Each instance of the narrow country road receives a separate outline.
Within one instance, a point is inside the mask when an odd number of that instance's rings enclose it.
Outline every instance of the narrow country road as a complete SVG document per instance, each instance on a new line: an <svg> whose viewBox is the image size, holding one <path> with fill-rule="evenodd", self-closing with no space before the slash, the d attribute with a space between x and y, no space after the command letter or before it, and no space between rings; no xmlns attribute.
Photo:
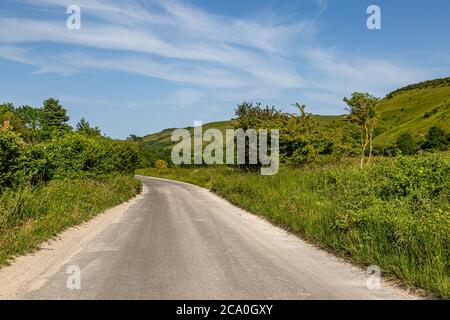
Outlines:
<svg viewBox="0 0 450 320"><path fill-rule="evenodd" d="M10 298L43 299L361 299L409 299L414 297L399 289L383 283L381 289L367 289L365 271L344 262L259 218L235 207L207 190L191 185L168 180L140 177L144 184L144 194L88 240L78 243L72 251L67 253L67 259L62 258L36 276L17 292L10 292ZM81 271L81 286L79 290L67 288L68 267L76 265ZM14 265L0 271L0 281L14 281ZM28 259L38 259L40 252ZM52 255L51 251L42 254ZM27 260L29 265L35 263Z"/></svg>

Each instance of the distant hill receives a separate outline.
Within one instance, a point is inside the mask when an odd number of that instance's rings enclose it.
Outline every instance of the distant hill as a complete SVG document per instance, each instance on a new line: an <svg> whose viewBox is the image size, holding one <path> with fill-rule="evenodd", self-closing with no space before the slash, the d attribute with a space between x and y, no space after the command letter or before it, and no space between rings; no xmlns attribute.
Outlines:
<svg viewBox="0 0 450 320"><path fill-rule="evenodd" d="M374 146L379 148L391 146L395 145L397 138L404 133L410 133L417 141L421 141L431 126L438 126L448 133L450 130L450 78L445 78L422 82L417 84L407 86L394 91L381 100L377 107L379 115L379 122L377 130L377 135L374 140Z"/></svg>
<svg viewBox="0 0 450 320"><path fill-rule="evenodd" d="M171 133L177 128L168 128L156 133L150 134L143 137L145 144L152 150L158 151L165 150L169 150L176 144L171 141ZM225 137L225 130L229 128L233 129L232 120L228 120L226 121L220 121L203 124L203 132L211 128L217 129L221 130ZM329 124L335 120L343 119L342 116L328 115L324 116L314 115L321 125L325 125ZM193 127L186 127L191 133L193 136Z"/></svg>
<svg viewBox="0 0 450 320"><path fill-rule="evenodd" d="M431 80L407 86L396 90L390 93L383 99L379 103L377 107L379 118L374 145L377 148L389 147L395 145L397 138L404 133L410 133L417 141L421 141L431 126L438 126L447 132L450 132L450 77L447 78ZM144 136L144 143L152 150L158 151L165 150L170 150L174 144L170 141L171 133L176 128L170 128L162 131ZM232 120L207 123L203 125L203 130L214 128L221 130L224 134L226 128L232 128ZM338 115L315 115L316 119L323 125L335 123L343 120L343 117ZM191 132L193 134L193 127L187 127Z"/></svg>
<svg viewBox="0 0 450 320"><path fill-rule="evenodd" d="M152 150L158 150L171 149L176 143L171 142L171 133L177 128L169 128L162 131L148 135L143 137L145 144ZM203 124L203 132L211 128L219 129L224 133L227 128L232 128L232 120L222 121L214 122ZM188 129L193 136L193 127L186 127L183 129Z"/></svg>

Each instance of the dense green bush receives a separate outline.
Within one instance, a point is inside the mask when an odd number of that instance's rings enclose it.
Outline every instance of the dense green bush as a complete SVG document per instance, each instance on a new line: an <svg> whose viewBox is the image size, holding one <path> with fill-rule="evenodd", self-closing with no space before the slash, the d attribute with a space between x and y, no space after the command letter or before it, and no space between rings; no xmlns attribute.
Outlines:
<svg viewBox="0 0 450 320"><path fill-rule="evenodd" d="M402 134L398 137L396 145L403 155L411 155L416 153L417 151L417 145L414 140L410 133L405 133L403 134Z"/></svg>
<svg viewBox="0 0 450 320"><path fill-rule="evenodd" d="M112 172L133 173L138 165L139 160L137 147L130 143L99 137L89 137L82 134L72 133L60 138L55 138L49 142L45 143L46 155L51 173L54 178L58 178L88 176L93 176L111 173Z"/></svg>
<svg viewBox="0 0 450 320"><path fill-rule="evenodd" d="M449 144L448 137L446 133L440 128L436 126L432 126L434 127L431 127L427 134L425 138L425 140L422 146L423 149L440 150L444 150L448 148Z"/></svg>
<svg viewBox="0 0 450 320"><path fill-rule="evenodd" d="M6 187L11 187L17 183L17 171L20 166L21 158L23 150L20 137L16 134L11 131L4 129L0 129L0 191Z"/></svg>
<svg viewBox="0 0 450 320"><path fill-rule="evenodd" d="M346 121L335 122L325 125L320 123L316 117L310 113L306 112L306 106L297 103L294 105L298 108L299 114L286 113L273 107L268 106L264 106L259 103L255 104L245 102L237 106L235 113L236 117L233 124L235 129L243 129L244 131L248 129L278 129L280 134L279 138L280 158L281 162L296 166L306 165L305 164L328 159L332 161L358 152L357 133L358 131L356 126ZM262 164L252 165L241 165L241 167L250 171L256 171ZM246 140L246 158L248 158L248 143Z"/></svg>
<svg viewBox="0 0 450 320"><path fill-rule="evenodd" d="M114 172L132 174L139 164L139 156L137 146L129 142L114 140L98 136L87 136L83 134L70 132L62 136L55 136L50 140L35 144L25 144L16 133L8 130L2 129L0 133L0 188L13 187L23 182L28 182L34 184L55 179L89 177L109 174Z"/></svg>

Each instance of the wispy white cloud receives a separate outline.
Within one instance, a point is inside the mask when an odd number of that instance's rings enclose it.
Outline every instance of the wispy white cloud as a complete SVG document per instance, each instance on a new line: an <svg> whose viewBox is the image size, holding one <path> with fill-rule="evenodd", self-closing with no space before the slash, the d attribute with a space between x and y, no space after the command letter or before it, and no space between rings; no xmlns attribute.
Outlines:
<svg viewBox="0 0 450 320"><path fill-rule="evenodd" d="M155 62L150 63L155 56L161 59L171 59L172 68L163 67L171 74L160 78L173 79L173 70L190 60L197 61L204 71L198 75L213 74L217 78L213 83L225 83L229 86L229 75L233 74L247 80L244 85L252 85L271 84L278 87L299 87L303 80L295 71L291 62L275 52L281 52L294 34L300 34L306 27L301 23L293 25L274 26L255 22L210 14L203 11L174 1L149 2L147 6L133 0L126 5L109 2L90 1L83 5L82 13L99 18L91 20L83 19L82 30L67 30L62 20L48 21L25 18L0 18L0 41L4 43L24 44L38 42L53 42L107 50L120 50L122 55L133 53L145 53L151 55L147 67L139 69L148 71L141 72L154 77ZM36 0L33 5L62 7L74 1ZM192 83L201 85L205 82L191 76ZM128 67L122 69L135 69L136 62L131 63L128 59ZM217 79L221 75L225 76L224 80ZM54 70L65 69L56 66ZM99 66L107 66L103 61ZM52 70L46 65L45 70Z"/></svg>
<svg viewBox="0 0 450 320"><path fill-rule="evenodd" d="M326 50L318 48L306 50L304 55L313 67L316 74L315 81L311 81L311 86L317 88L325 89L331 92L345 92L349 90L368 90L368 88L378 94L388 87L396 87L417 81L424 78L426 71L414 67L414 69L379 58L366 56L367 57L346 57L345 55L333 50Z"/></svg>
<svg viewBox="0 0 450 320"><path fill-rule="evenodd" d="M87 1L67 0L18 0L31 6L44 8L56 14L58 18L44 20L28 17L0 18L0 57L35 66L37 74L53 72L68 75L86 70L116 70L214 90L215 95L225 100L259 99L279 97L286 89L312 90L306 94L309 98L322 103L332 103L336 97L348 94L348 90L371 90L377 94L385 91L385 87L394 87L423 78L423 72L385 59L357 56L349 52L344 55L331 49L320 47L311 38L316 32L317 20L328 7L328 0L313 0L317 5L317 14L315 19L293 21L271 17L235 18L211 13L197 7L174 0L158 1L149 0L145 1L131 0L126 2L91 0ZM181 89L171 96L172 103L183 106L193 105L206 96L201 89ZM82 30L66 30L63 7L78 3L82 9ZM51 52L42 52L36 48L36 43L58 43L58 49Z"/></svg>
<svg viewBox="0 0 450 320"><path fill-rule="evenodd" d="M188 88L182 88L184 89L175 90L177 91L173 92L169 100L169 103L175 104L177 106L182 108L194 105L200 101L204 96L204 94L202 91Z"/></svg>

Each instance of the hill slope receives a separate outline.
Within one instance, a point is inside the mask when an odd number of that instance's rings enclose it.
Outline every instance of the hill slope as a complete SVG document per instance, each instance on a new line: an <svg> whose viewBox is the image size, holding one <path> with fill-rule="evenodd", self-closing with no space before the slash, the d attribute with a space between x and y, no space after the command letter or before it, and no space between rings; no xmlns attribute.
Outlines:
<svg viewBox="0 0 450 320"><path fill-rule="evenodd" d="M374 146L379 149L395 145L397 138L404 133L410 133L418 143L425 135L432 126L437 126L447 132L450 132L450 77L448 78L431 80L407 86L396 90L390 93L383 99L379 103L377 107L379 118L378 125L374 142ZM149 148L156 151L169 150L175 144L170 141L171 133L176 128L171 128L145 136L144 141ZM210 128L215 128L225 132L225 129L232 128L232 120L203 124L204 131ZM316 116L320 124L326 125L336 121L342 121L342 116ZM193 135L193 127L187 127L191 132Z"/></svg>
<svg viewBox="0 0 450 320"><path fill-rule="evenodd" d="M173 142L171 142L171 133L177 128L168 128L156 133L150 134L143 137L145 145L151 150L159 151L164 150L169 150L176 144ZM203 124L203 132L207 130L212 128L221 130L225 137L225 130L229 128L232 129L233 127L232 120L228 120L226 121L220 121ZM317 116L316 117L320 124L325 125L329 124L335 120L342 119L342 116L329 115L325 116ZM193 127L186 127L191 133L193 135Z"/></svg>
<svg viewBox="0 0 450 320"><path fill-rule="evenodd" d="M385 98L381 100L377 107L379 115L379 122L377 130L378 134L374 140L374 145L380 148L395 145L398 136L404 133L410 133L417 141L421 141L431 126L438 126L448 133L450 129L450 78L445 78L424 82L409 86L399 89L389 94Z"/></svg>
<svg viewBox="0 0 450 320"><path fill-rule="evenodd" d="M175 143L171 141L171 133L177 128L169 128L156 133L150 134L144 137L144 143L152 150L156 150L171 149ZM226 128L232 128L232 120L222 121L208 123L203 125L203 132L211 128L218 129L225 133ZM193 127L186 127L191 133L193 137Z"/></svg>

